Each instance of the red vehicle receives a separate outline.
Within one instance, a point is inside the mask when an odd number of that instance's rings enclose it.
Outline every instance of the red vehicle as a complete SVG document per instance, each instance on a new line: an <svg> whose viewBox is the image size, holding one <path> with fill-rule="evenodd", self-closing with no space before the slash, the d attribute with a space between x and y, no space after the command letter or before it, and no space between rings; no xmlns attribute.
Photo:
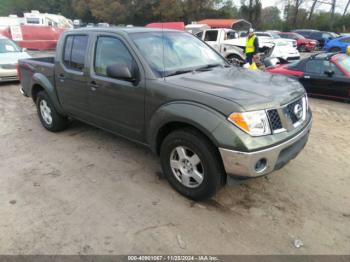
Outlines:
<svg viewBox="0 0 350 262"><path fill-rule="evenodd" d="M318 40L308 39L301 35L297 33L291 32L282 32L277 34L283 38L296 40L297 42L297 46L299 51L302 52L308 51L310 52L315 50L318 45Z"/></svg>
<svg viewBox="0 0 350 262"><path fill-rule="evenodd" d="M350 101L350 56L344 54L334 53L321 53L299 61L288 64L274 66L266 69L266 71L275 74L280 74L289 76L298 79L299 81L304 87L309 95L320 97Z"/></svg>

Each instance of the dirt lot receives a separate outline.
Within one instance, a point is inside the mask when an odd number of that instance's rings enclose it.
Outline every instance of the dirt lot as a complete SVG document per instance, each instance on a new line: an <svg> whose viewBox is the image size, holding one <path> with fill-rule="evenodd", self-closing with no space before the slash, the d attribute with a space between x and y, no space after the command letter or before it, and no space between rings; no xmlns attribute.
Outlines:
<svg viewBox="0 0 350 262"><path fill-rule="evenodd" d="M0 254L133 254L138 253L209 254L350 254L350 104L322 100L310 99L314 115L314 124L309 144L299 157L282 170L266 178L255 179L238 186L226 187L212 200L202 203L194 203L177 194L160 175L159 160L145 148L76 121L69 129L59 134L49 133L41 127L32 101L19 95L19 85L0 85ZM292 245L294 239L301 239L304 243L303 248L297 249Z"/></svg>

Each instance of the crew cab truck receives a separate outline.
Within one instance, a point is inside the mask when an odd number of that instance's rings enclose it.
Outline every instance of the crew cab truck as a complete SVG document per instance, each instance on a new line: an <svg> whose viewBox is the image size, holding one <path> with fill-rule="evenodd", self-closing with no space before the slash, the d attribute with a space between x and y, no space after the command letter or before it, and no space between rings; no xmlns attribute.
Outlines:
<svg viewBox="0 0 350 262"><path fill-rule="evenodd" d="M173 188L185 196L197 200L213 196L219 188L232 179L251 178L267 175L273 171L281 168L298 154L307 142L312 121L312 116L304 88L296 81L282 76L248 70L230 65L221 55L193 35L183 32L169 30L138 28L91 28L66 31L60 39L55 57L20 60L19 67L21 82L21 92L35 101L41 123L48 131L59 132L67 127L68 119L77 119L147 146L159 156L164 175Z"/></svg>

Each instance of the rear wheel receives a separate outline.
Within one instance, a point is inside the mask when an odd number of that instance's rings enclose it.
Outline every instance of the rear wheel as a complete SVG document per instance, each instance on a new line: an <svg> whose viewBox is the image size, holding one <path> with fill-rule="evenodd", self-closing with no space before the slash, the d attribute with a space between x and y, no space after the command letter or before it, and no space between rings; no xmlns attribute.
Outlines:
<svg viewBox="0 0 350 262"><path fill-rule="evenodd" d="M52 132L57 132L61 131L65 129L68 123L68 119L58 113L53 104L53 103L45 91L40 91L37 95L37 97L36 104L39 118L43 126L48 130Z"/></svg>
<svg viewBox="0 0 350 262"><path fill-rule="evenodd" d="M173 188L183 195L194 200L201 200L212 197L221 186L225 174L223 170L222 164L216 149L207 138L197 131L192 129L182 129L174 132L168 135L162 143L160 156L162 168L166 178Z"/></svg>
<svg viewBox="0 0 350 262"><path fill-rule="evenodd" d="M332 52L337 53L335 52L339 52L342 50L338 47L333 47L329 50Z"/></svg>

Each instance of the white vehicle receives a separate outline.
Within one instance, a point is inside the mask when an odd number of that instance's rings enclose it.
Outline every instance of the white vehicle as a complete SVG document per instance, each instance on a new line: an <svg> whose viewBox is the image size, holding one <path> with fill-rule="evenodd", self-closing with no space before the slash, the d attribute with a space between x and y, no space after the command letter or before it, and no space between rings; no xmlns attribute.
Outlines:
<svg viewBox="0 0 350 262"><path fill-rule="evenodd" d="M199 32L206 30L211 29L210 26L209 26L205 24L190 24L185 26L185 30L190 33L195 35L196 34Z"/></svg>
<svg viewBox="0 0 350 262"><path fill-rule="evenodd" d="M227 59L231 61L234 60L244 61L245 57L242 46L245 46L245 40L239 37L236 31L229 29L207 29L209 30L204 30L196 34L195 35L199 38L204 41L212 47Z"/></svg>
<svg viewBox="0 0 350 262"><path fill-rule="evenodd" d="M273 56L274 57L276 57L284 59L288 61L295 60L299 60L300 58L300 54L298 50L297 49L297 44L296 40L290 39L281 38L279 35L273 32L269 31L270 32L255 32L255 34L258 38L260 43L274 43L275 45L275 50Z"/></svg>
<svg viewBox="0 0 350 262"><path fill-rule="evenodd" d="M28 25L46 26L50 26L55 27L66 29L73 29L74 27L73 21L61 15L52 14L44 13L40 13L39 11L33 10L29 13L24 13L24 23Z"/></svg>
<svg viewBox="0 0 350 262"><path fill-rule="evenodd" d="M222 52L223 46L239 47L242 53L246 45L246 39L248 38L241 36L245 34L239 34L235 31L231 29L212 29L208 30L205 30L195 35L200 38L206 42L219 52L226 57ZM264 53L268 56L271 57L281 58L288 61L300 59L300 55L298 51L288 40L286 41L283 39L275 40L270 38L258 37L259 41L259 52Z"/></svg>
<svg viewBox="0 0 350 262"><path fill-rule="evenodd" d="M31 57L19 47L11 40L5 37L1 36L0 37L0 82L14 81L18 80L17 69L18 60L21 59L26 59Z"/></svg>

